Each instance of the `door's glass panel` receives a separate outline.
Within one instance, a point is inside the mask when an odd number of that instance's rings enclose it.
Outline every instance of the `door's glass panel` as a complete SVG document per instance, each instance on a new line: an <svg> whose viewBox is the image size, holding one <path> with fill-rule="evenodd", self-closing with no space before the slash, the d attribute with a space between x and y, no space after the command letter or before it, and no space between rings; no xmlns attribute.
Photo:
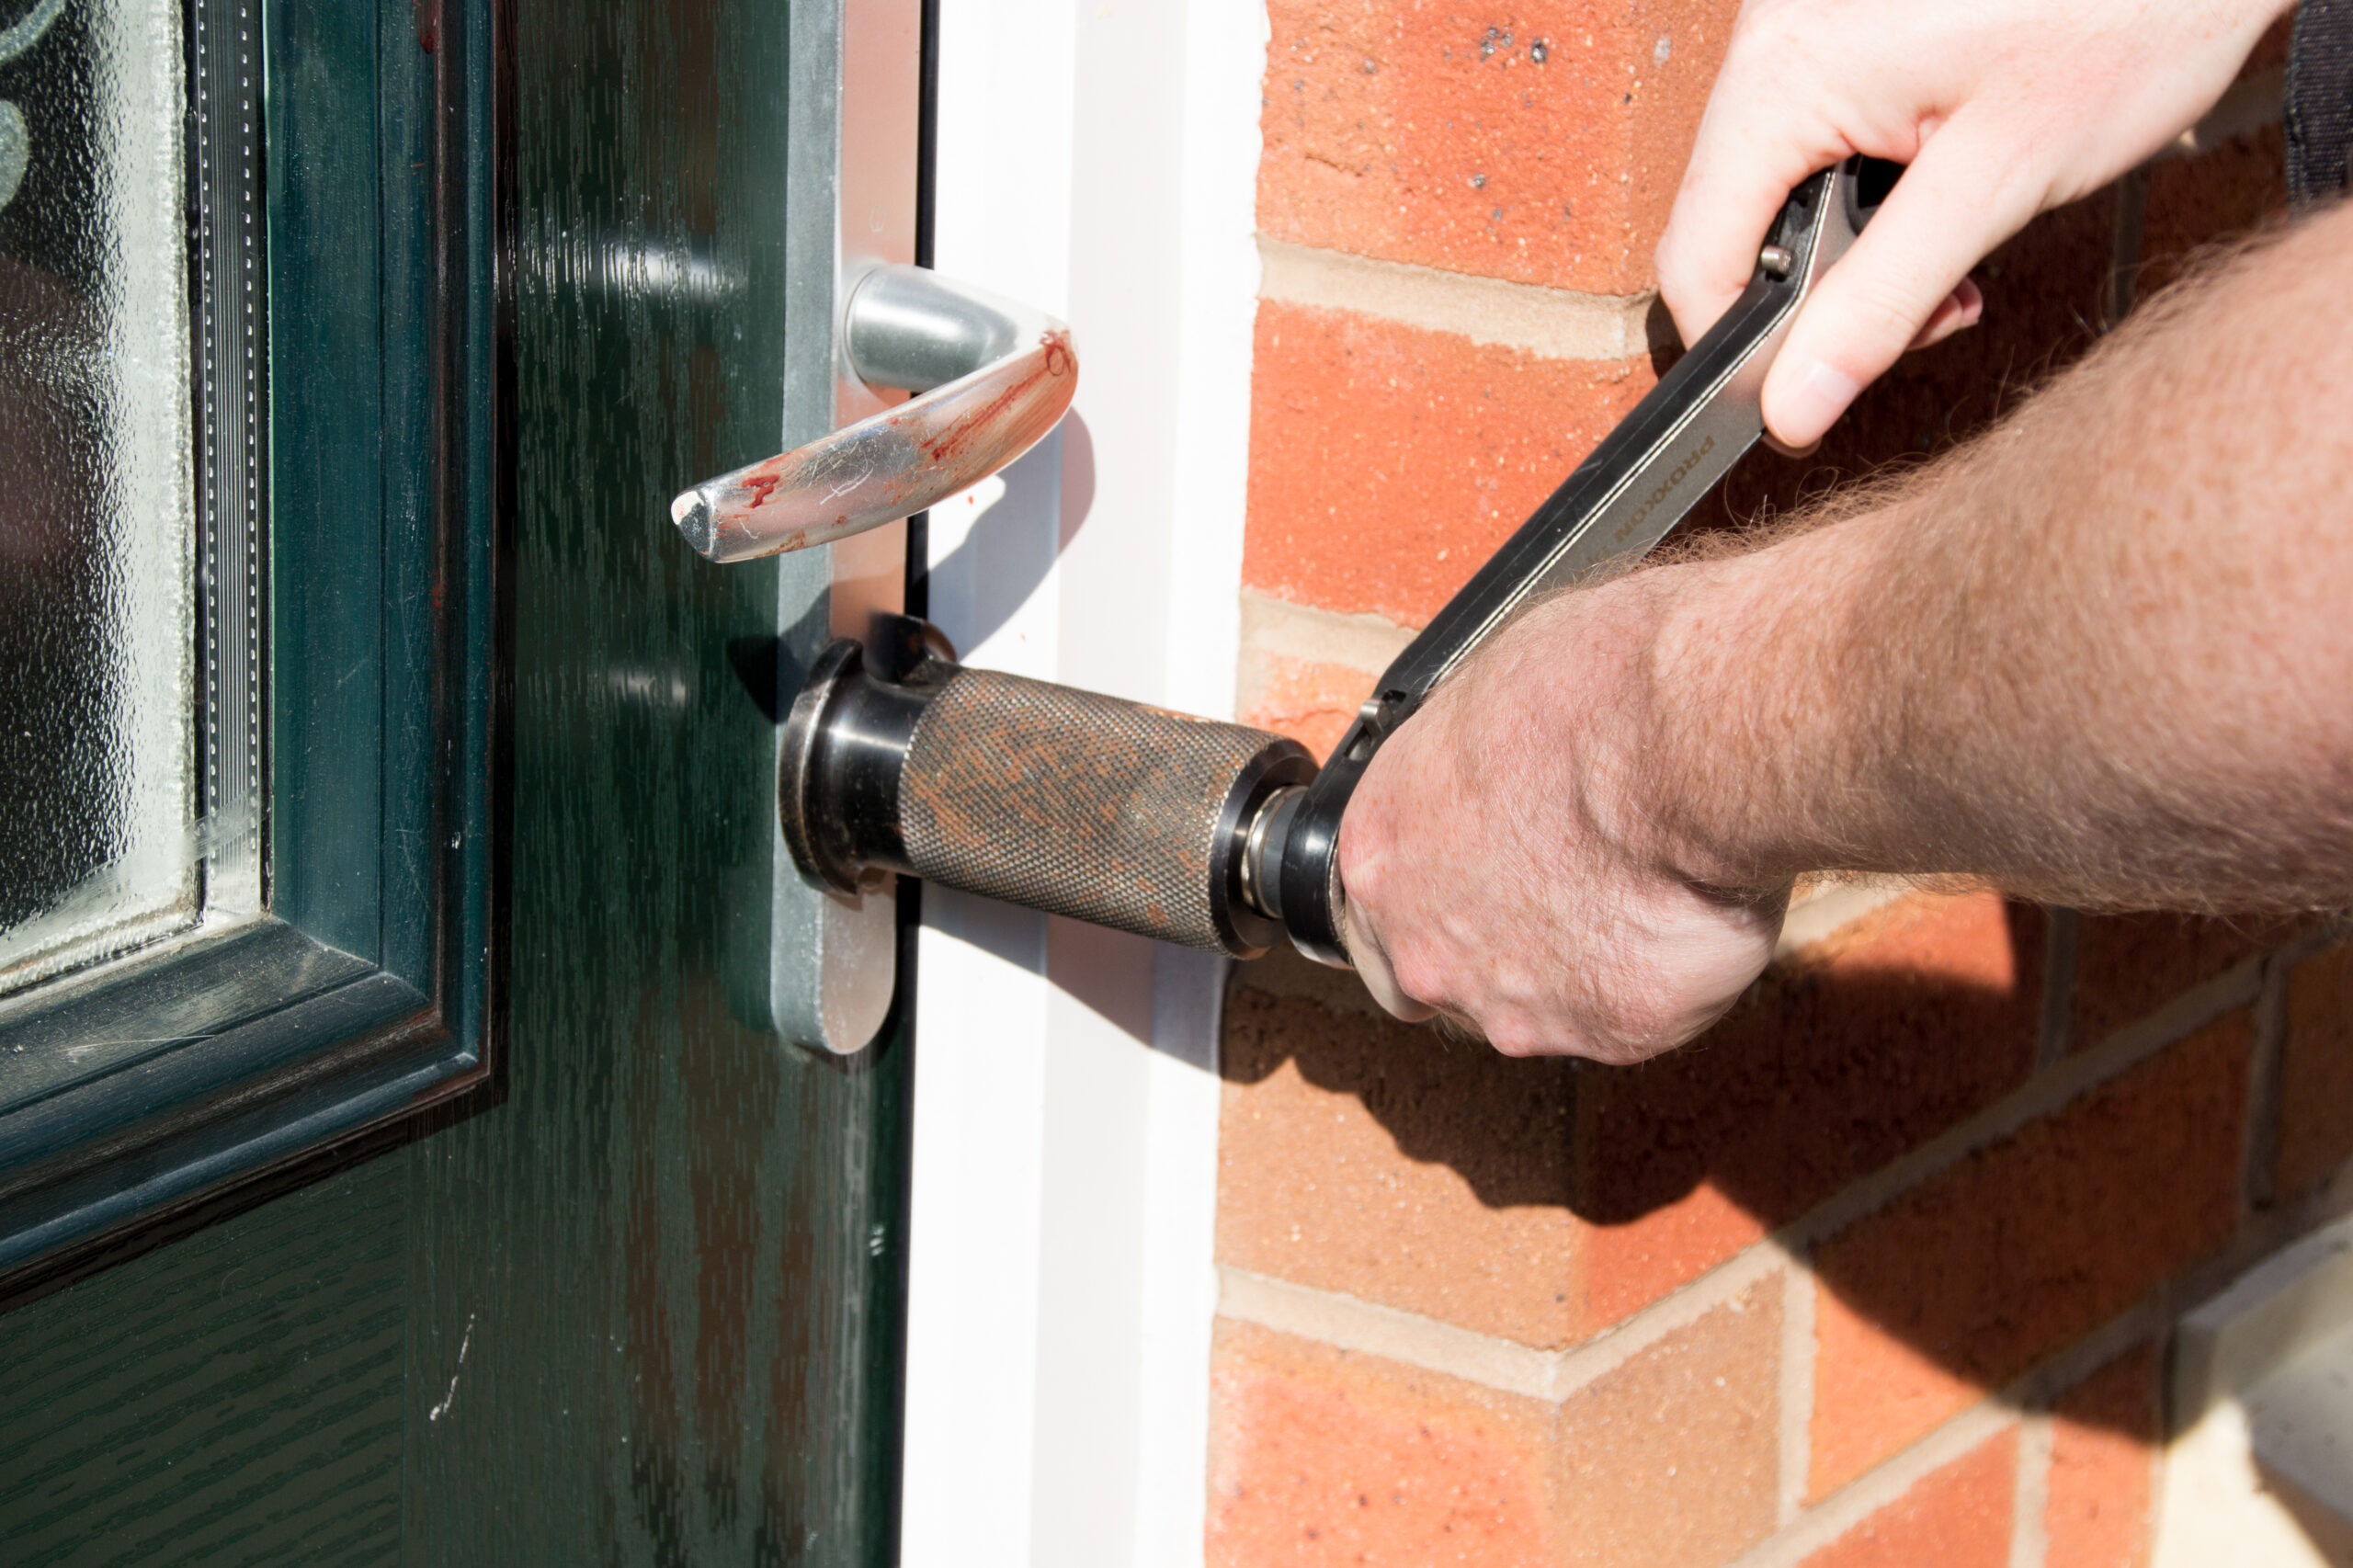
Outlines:
<svg viewBox="0 0 2353 1568"><path fill-rule="evenodd" d="M199 394L191 333L183 10L174 0L0 0L0 990L11 989L193 923L205 893L200 774L201 650L198 640L195 403Z"/></svg>

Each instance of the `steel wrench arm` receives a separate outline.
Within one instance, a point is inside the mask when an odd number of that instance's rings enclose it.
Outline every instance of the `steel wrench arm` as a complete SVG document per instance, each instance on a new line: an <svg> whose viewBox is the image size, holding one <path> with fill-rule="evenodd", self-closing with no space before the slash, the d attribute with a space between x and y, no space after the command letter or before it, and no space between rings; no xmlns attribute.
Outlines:
<svg viewBox="0 0 2353 1568"><path fill-rule="evenodd" d="M1607 565L1647 553L1764 434L1759 398L1765 376L1805 297L1859 233L1892 167L1854 159L1809 178L1792 192L1768 239L1750 284L1724 317L1693 347L1458 593L1390 666L1314 781L1277 804L1259 842L1279 863L1256 865L1253 881L1302 952L1328 964L1346 965L1345 894L1338 869L1337 834L1353 790L1379 748L1466 658L1534 598Z"/></svg>

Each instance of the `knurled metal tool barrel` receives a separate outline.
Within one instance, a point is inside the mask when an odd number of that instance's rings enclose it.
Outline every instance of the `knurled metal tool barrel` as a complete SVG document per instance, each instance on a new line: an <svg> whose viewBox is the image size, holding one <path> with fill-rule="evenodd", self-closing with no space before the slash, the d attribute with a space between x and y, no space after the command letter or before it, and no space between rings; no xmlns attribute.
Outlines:
<svg viewBox="0 0 2353 1568"><path fill-rule="evenodd" d="M893 869L953 888L1188 947L1253 957L1282 937L1254 884L1268 808L1313 779L1316 766L1298 743L1267 732L1193 717L1084 690L927 658L898 681L870 674L857 642L833 647L804 686L787 727L780 806L787 838L802 870L847 890L869 869Z"/></svg>

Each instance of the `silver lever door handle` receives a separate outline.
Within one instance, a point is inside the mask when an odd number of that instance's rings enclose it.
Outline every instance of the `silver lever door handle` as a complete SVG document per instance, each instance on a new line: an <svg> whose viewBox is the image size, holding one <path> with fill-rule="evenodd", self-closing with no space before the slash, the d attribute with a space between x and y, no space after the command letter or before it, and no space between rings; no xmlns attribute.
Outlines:
<svg viewBox="0 0 2353 1568"><path fill-rule="evenodd" d="M796 449L699 483L674 499L670 516L692 547L711 562L737 562L823 544L917 513L996 472L1036 445L1063 416L1075 392L1077 365L1067 325L1052 316L915 267L877 267L857 284L845 309L845 343L851 371L870 385L915 391L918 396Z"/></svg>

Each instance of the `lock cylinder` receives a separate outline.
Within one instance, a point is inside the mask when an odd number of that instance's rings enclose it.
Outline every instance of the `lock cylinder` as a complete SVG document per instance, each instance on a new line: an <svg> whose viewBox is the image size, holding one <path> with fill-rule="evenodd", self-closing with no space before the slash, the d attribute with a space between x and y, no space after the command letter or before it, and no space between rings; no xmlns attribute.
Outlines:
<svg viewBox="0 0 2353 1568"><path fill-rule="evenodd" d="M844 892L885 870L1188 947L1254 958L1283 937L1268 869L1280 858L1276 828L1317 771L1311 755L1287 737L1020 676L964 667L933 652L910 660L896 678L872 671L862 644L844 640L826 650L800 693L785 728L779 801L784 835L802 872Z"/></svg>

